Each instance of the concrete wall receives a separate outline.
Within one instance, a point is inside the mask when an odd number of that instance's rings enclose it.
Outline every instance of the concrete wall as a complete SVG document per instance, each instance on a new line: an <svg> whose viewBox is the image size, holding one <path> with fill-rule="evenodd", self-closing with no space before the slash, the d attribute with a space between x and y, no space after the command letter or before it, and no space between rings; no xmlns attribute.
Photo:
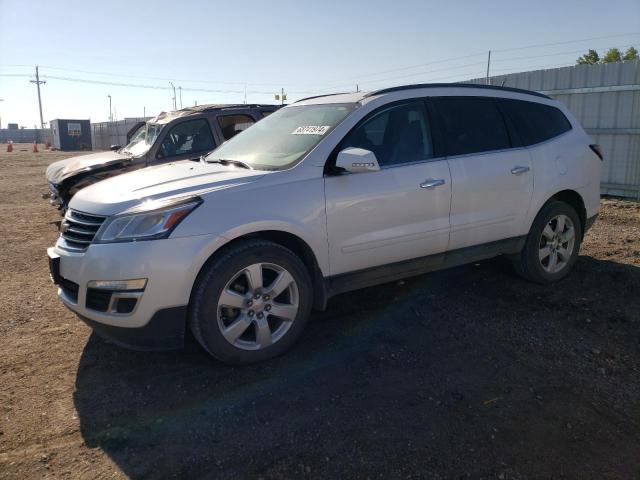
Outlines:
<svg viewBox="0 0 640 480"><path fill-rule="evenodd" d="M585 65L502 75L488 78L491 84L528 89L543 93L566 104L595 142L602 146L605 158L601 180L601 189L603 194L610 194L640 199L640 60L607 64ZM486 83L486 78L472 79L469 83Z"/></svg>
<svg viewBox="0 0 640 480"><path fill-rule="evenodd" d="M49 129L45 129L0 129L0 143L5 143L10 140L16 143L32 143L34 140L39 143L44 143L48 140L51 140L51 133Z"/></svg>

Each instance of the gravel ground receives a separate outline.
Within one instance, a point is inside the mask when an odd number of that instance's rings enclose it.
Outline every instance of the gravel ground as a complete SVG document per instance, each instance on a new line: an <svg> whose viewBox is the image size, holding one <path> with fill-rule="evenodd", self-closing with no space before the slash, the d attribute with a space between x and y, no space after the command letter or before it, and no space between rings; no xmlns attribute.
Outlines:
<svg viewBox="0 0 640 480"><path fill-rule="evenodd" d="M640 204L603 199L601 217L586 238L574 273L554 286L535 286L515 277L505 259L497 259L339 296L331 300L327 311L315 313L299 345L287 355L259 365L237 368L224 366L206 356L192 339L182 352L143 353L124 350L99 339L60 304L48 277L45 248L55 242L59 216L40 195L45 191L44 168L52 161L69 155L61 152L31 153L29 146L19 145L11 155L0 150L0 203L2 256L0 340L0 477L5 478L312 478L487 478L510 479L555 478L640 478Z"/></svg>

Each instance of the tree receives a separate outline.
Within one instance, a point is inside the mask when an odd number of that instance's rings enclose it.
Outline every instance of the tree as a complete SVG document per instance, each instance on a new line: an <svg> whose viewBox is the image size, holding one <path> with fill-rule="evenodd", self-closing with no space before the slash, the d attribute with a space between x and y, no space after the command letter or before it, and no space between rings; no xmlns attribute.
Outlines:
<svg viewBox="0 0 640 480"><path fill-rule="evenodd" d="M597 51L593 50L594 49L589 49L587 53L577 59L577 64L595 64L599 63L600 59L599 55L598 55Z"/></svg>
<svg viewBox="0 0 640 480"><path fill-rule="evenodd" d="M622 59L626 61L627 60L636 60L639 58L638 54L638 50L636 49L632 46L630 46L626 51Z"/></svg>
<svg viewBox="0 0 640 480"><path fill-rule="evenodd" d="M610 48L606 53L602 59L602 63L613 63L622 61L622 54L618 48Z"/></svg>

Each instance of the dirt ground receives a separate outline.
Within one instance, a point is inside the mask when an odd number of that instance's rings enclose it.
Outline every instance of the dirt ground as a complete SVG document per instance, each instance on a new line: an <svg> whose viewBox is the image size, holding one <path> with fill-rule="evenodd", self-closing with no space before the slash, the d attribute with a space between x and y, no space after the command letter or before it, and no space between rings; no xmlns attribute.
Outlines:
<svg viewBox="0 0 640 480"><path fill-rule="evenodd" d="M45 190L44 169L50 162L70 155L59 152L31 153L30 146L19 145L11 155L0 149L1 286L0 291L0 478L315 478L493 478L502 479L564 478L587 479L640 478L640 203L603 199L601 217L588 234L574 273L554 286L534 286L514 276L507 261L501 258L339 296L331 300L327 311L315 313L298 346L286 356L258 365L233 369L211 359L190 339L184 351L157 353L131 352L102 341L62 306L49 279L45 251L56 240L58 215L41 195Z"/></svg>

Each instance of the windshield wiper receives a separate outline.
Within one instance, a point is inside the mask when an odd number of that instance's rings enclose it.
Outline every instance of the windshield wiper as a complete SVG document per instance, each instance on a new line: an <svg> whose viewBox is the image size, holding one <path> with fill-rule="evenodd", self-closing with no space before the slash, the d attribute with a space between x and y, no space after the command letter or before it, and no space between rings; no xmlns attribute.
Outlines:
<svg viewBox="0 0 640 480"><path fill-rule="evenodd" d="M204 160L208 163L218 163L224 165L232 165L239 166L239 167L251 170L253 169L249 164L238 160L224 159L215 159L213 160Z"/></svg>

